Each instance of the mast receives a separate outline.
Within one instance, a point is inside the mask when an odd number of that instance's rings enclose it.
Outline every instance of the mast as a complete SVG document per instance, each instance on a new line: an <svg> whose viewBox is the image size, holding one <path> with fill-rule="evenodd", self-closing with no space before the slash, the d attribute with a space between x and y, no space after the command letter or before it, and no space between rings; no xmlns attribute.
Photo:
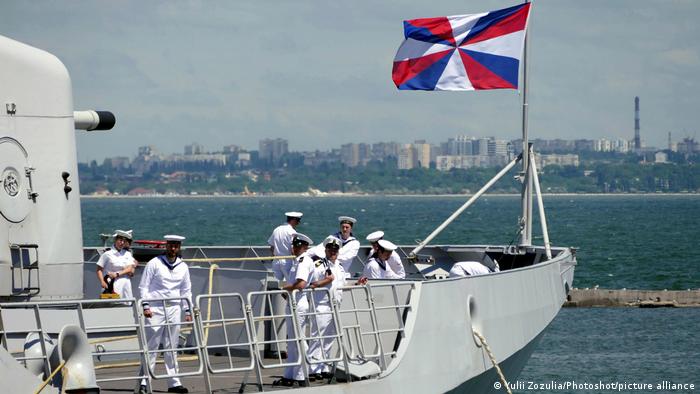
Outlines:
<svg viewBox="0 0 700 394"><path fill-rule="evenodd" d="M531 246L532 238L532 178L530 175L530 161L528 133L528 111L527 90L528 62L527 62L529 35L527 28L525 31L525 38L523 59L522 122L522 166L521 178L523 183L522 187L521 198L522 213L520 221L520 226L521 236L519 247Z"/></svg>

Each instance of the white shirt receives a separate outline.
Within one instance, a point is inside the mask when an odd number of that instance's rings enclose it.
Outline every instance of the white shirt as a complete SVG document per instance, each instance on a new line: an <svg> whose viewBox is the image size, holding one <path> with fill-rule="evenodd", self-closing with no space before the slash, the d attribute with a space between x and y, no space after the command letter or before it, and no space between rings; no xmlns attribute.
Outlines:
<svg viewBox="0 0 700 394"><path fill-rule="evenodd" d="M309 286L312 281L312 273L314 268L314 261L311 256L305 253L298 257L290 272L290 277L294 279L294 283L299 280L302 280L306 282L305 288L309 287ZM297 304L297 308L308 308L308 301L301 288L297 293L297 296L295 300Z"/></svg>
<svg viewBox="0 0 700 394"><path fill-rule="evenodd" d="M296 230L288 223L276 227L267 242L273 249L273 254L276 256L287 256L292 254L292 243ZM289 282L291 277L290 271L294 263L294 259L279 259L273 261L273 271L277 279Z"/></svg>
<svg viewBox="0 0 700 394"><path fill-rule="evenodd" d="M347 239L343 240L339 232L331 235L341 240L342 244L341 248L340 248L336 262L342 266L344 271L343 276L346 277L350 277L350 268L354 259L358 254L360 247L360 242L355 237L351 235ZM309 253L321 257L325 257L325 248L322 243L309 250Z"/></svg>
<svg viewBox="0 0 700 394"><path fill-rule="evenodd" d="M454 264L449 273L449 277L460 277L482 275L492 273L487 267L480 263L475 261L465 261L463 262L458 262Z"/></svg>
<svg viewBox="0 0 700 394"><path fill-rule="evenodd" d="M131 252L123 248L119 251L114 247L102 253L98 261L97 265L105 270L105 274L122 271L129 266L135 265L133 256ZM128 278L122 277L126 279Z"/></svg>
<svg viewBox="0 0 700 394"><path fill-rule="evenodd" d="M345 272L341 265L337 261L334 263L324 258L314 261L309 283L319 281L325 279L327 269L330 269L334 277L333 281L325 286L323 287L329 289L331 294L339 301L340 291L338 288L344 284L344 280ZM315 305L328 305L330 304L327 291L317 291L313 294Z"/></svg>
<svg viewBox="0 0 700 394"><path fill-rule="evenodd" d="M123 247L119 252L114 246L101 255L97 263L99 267L103 268L105 274L118 272L122 271L128 267L136 265L132 253ZM119 298L133 298L130 276L126 275L120 276L113 281L113 291L121 297Z"/></svg>
<svg viewBox="0 0 700 394"><path fill-rule="evenodd" d="M396 251L392 251L392 252L387 263L390 271L384 279L404 279L406 275L404 267L400 257ZM368 255L368 260L366 264L368 264L370 259L372 259L375 254L374 249L370 248ZM363 276L367 276L364 273L363 271ZM365 264L365 269L367 269L366 266Z"/></svg>
<svg viewBox="0 0 700 394"><path fill-rule="evenodd" d="M192 303L191 283L188 266L178 256L173 264L170 264L164 254L150 260L145 267L139 286L141 298L145 300L149 299L179 297L184 297ZM185 312L189 312L187 301L183 300L181 304ZM164 305L160 302L154 302L152 306L160 308ZM148 303L144 302L145 308ZM166 306L173 306L167 304L166 302Z"/></svg>
<svg viewBox="0 0 700 394"><path fill-rule="evenodd" d="M273 247L275 256L286 256L291 255L292 241L296 231L288 222L275 228L267 241L268 245Z"/></svg>
<svg viewBox="0 0 700 394"><path fill-rule="evenodd" d="M362 275L363 276L369 279L389 279L393 278L394 274L391 270L387 263L382 261L377 257L371 257L366 263Z"/></svg>

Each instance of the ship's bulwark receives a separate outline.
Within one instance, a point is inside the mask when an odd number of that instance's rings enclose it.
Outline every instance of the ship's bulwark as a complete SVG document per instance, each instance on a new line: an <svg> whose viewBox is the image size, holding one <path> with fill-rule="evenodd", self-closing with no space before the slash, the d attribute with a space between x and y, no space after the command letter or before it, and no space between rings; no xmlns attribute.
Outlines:
<svg viewBox="0 0 700 394"><path fill-rule="evenodd" d="M376 379L343 384L306 388L302 391L383 393L396 392L436 393L441 392L491 392L498 378L486 353L471 333L472 326L485 337L495 357L509 381L515 379L524 366L546 327L555 317L565 299L565 281L569 283L575 261L567 250L552 261L484 276L452 279L417 281L407 301L412 307L405 317L406 336L398 347L396 357L388 359L387 369ZM224 269L216 273L214 292L245 292L261 290L266 287L267 274L258 266L258 270ZM206 293L208 286L208 268L191 269L194 292ZM388 296L374 296L378 307L391 302ZM86 278L94 277L89 262L86 266ZM95 286L86 286L87 296L98 291ZM139 282L137 277L133 279L134 287Z"/></svg>

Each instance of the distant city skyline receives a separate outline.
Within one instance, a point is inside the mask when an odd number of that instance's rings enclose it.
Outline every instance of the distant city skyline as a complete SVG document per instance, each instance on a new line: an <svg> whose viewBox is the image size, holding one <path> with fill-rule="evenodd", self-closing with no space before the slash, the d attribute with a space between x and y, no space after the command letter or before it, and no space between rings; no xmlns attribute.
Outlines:
<svg viewBox="0 0 700 394"><path fill-rule="evenodd" d="M153 145L167 153L180 152L183 144L195 141L208 150L232 144L254 149L262 138L289 140L289 150L302 151L310 147L326 150L352 142L413 141L430 136L432 144L456 135L489 135L509 141L520 137L521 112L519 92L508 90L484 92L398 92L390 79L392 59L402 39L403 19L482 12L507 7L516 3L492 0L467 3L451 0L438 4L403 1L380 3L362 0L350 3L286 2L139 2L41 1L6 3L0 16L1 34L51 52L64 62L73 80L75 109L100 109L114 111L118 121L113 132L77 133L79 162L133 154L142 145ZM675 141L696 137L700 96L700 30L695 17L700 14L700 2L687 0L534 1L530 23L529 94L530 137L548 139L634 139L634 96L640 97L640 135L647 146L666 147L669 131Z"/></svg>

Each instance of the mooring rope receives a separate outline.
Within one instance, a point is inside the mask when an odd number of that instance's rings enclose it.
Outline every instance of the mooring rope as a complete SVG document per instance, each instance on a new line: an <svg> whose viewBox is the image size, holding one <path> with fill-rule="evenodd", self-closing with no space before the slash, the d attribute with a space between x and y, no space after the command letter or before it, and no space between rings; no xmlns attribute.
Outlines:
<svg viewBox="0 0 700 394"><path fill-rule="evenodd" d="M490 359L498 374L504 389L505 389L508 394L512 394L511 390L505 377L492 352L484 336L480 334L477 330L473 328L472 330L474 335L479 339L487 353Z"/></svg>
<svg viewBox="0 0 700 394"><path fill-rule="evenodd" d="M61 362L56 368L42 384L34 393L35 394L39 394L48 384L58 372L62 370L65 365L65 361L61 361Z"/></svg>

